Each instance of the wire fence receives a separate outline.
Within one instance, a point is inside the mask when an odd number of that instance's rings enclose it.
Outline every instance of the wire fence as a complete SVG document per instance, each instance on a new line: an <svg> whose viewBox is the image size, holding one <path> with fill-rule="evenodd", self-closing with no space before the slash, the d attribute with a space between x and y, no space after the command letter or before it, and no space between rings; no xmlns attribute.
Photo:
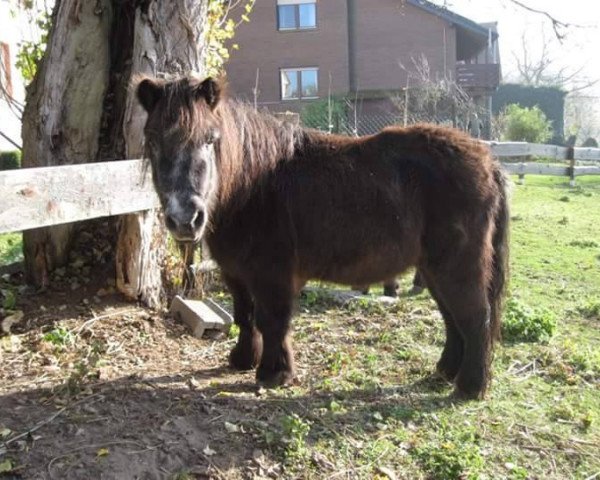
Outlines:
<svg viewBox="0 0 600 480"><path fill-rule="evenodd" d="M484 116L473 115L469 118L455 118L422 113L382 112L357 112L349 109L345 111L332 111L334 112L305 110L298 114L292 113L282 114L288 116L291 120L305 127L319 130L327 133L357 136L374 134L387 127L394 126L407 126L420 123L429 123L457 128L469 132L473 137L489 139L491 129Z"/></svg>

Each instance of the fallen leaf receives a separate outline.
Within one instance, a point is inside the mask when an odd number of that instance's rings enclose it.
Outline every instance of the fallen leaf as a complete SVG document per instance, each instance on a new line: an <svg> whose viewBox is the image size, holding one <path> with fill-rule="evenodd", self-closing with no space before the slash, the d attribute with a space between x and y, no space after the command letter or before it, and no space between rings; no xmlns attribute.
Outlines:
<svg viewBox="0 0 600 480"><path fill-rule="evenodd" d="M0 463L0 473L9 473L14 469L14 465L11 459L8 458L1 462Z"/></svg>
<svg viewBox="0 0 600 480"><path fill-rule="evenodd" d="M385 476L390 480L397 480L397 476L393 470L387 467L381 466L377 467L377 472Z"/></svg>
<svg viewBox="0 0 600 480"><path fill-rule="evenodd" d="M202 385L203 384L196 379L192 377L189 381L188 384L190 389L199 389Z"/></svg>
<svg viewBox="0 0 600 480"><path fill-rule="evenodd" d="M9 334L11 328L14 324L18 323L23 319L24 315L22 311L17 311L11 315L7 316L2 322L2 331L7 334Z"/></svg>
<svg viewBox="0 0 600 480"><path fill-rule="evenodd" d="M98 450L96 455L98 456L96 457L104 457L109 455L109 450L106 448L102 448Z"/></svg>
<svg viewBox="0 0 600 480"><path fill-rule="evenodd" d="M217 453L215 450L211 449L209 445L207 443L207 446L203 449L203 453L207 456L212 456L216 454Z"/></svg>
<svg viewBox="0 0 600 480"><path fill-rule="evenodd" d="M240 432L240 427L232 423L225 421L224 424L225 428L228 433L236 433Z"/></svg>
<svg viewBox="0 0 600 480"><path fill-rule="evenodd" d="M10 436L11 431L9 428L0 428L0 438L6 438L9 434Z"/></svg>
<svg viewBox="0 0 600 480"><path fill-rule="evenodd" d="M311 458L315 465L321 468L329 470L334 470L335 466L326 456L318 452L313 452Z"/></svg>

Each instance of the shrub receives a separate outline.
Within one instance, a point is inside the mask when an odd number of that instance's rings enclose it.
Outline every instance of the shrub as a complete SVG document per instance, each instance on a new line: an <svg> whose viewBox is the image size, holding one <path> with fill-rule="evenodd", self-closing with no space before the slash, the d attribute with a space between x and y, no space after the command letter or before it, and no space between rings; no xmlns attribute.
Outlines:
<svg viewBox="0 0 600 480"><path fill-rule="evenodd" d="M552 125L540 108L537 106L530 108L520 106L516 104L512 104L507 106L502 115L502 119L501 136L503 140L510 141L522 141L534 143L543 143L552 137Z"/></svg>
<svg viewBox="0 0 600 480"><path fill-rule="evenodd" d="M535 342L548 340L553 335L556 328L556 320L552 312L541 308L533 308L525 305L516 299L512 298L506 304L502 328L502 334L504 339L510 342Z"/></svg>
<svg viewBox="0 0 600 480"><path fill-rule="evenodd" d="M7 151L5 152L0 152L0 170L10 170L20 168L21 164L21 151Z"/></svg>
<svg viewBox="0 0 600 480"><path fill-rule="evenodd" d="M594 148L598 148L598 142L595 138L591 137L589 137L583 142L582 147Z"/></svg>
<svg viewBox="0 0 600 480"><path fill-rule="evenodd" d="M326 99L315 101L307 104L300 114L301 121L304 126L332 133L347 133L349 129L348 117L346 103L345 99L338 97L333 97L330 102ZM328 116L331 108L331 118Z"/></svg>

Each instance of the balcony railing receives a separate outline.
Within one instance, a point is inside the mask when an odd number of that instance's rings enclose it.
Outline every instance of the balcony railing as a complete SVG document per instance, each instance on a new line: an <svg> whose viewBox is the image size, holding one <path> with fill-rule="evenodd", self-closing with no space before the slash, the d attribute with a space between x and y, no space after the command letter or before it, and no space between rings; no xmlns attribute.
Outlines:
<svg viewBox="0 0 600 480"><path fill-rule="evenodd" d="M456 66L456 74L457 84L463 88L476 88L493 89L497 88L500 82L500 64L463 64Z"/></svg>

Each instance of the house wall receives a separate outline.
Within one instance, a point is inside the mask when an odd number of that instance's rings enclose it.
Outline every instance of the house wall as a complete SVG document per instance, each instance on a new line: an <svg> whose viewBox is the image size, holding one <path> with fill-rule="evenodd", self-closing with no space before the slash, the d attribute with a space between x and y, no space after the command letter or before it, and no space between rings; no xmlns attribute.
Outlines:
<svg viewBox="0 0 600 480"><path fill-rule="evenodd" d="M24 20L18 18L13 18L10 11L11 5L8 1L0 1L0 42L4 46L8 46L10 75L11 79L12 93L13 98L23 104L25 95L24 83L17 68L15 66L18 43L26 36L23 32ZM11 109L6 101L0 95L0 131L7 136L20 145L21 143L21 124L20 120ZM0 136L0 151L10 151L15 150L15 146ZM0 80L5 87L6 79L3 74Z"/></svg>
<svg viewBox="0 0 600 480"><path fill-rule="evenodd" d="M300 101L280 101L280 68L319 67L319 97L326 97L331 84L331 92L345 94L354 86L360 90L399 90L406 85L407 72L400 65L413 71L413 60L422 56L427 58L432 78L441 78L445 71L453 78L456 61L456 31L448 22L435 15L396 0L317 0L317 30L278 32L276 0L257 0L249 23L240 24L234 41L240 46L239 50L231 50L231 58L226 66L231 91L238 97L252 102L257 68L259 69L259 89L258 102L274 110L299 110ZM353 83L349 73L349 61L348 4L354 5L351 26L354 30Z"/></svg>
<svg viewBox="0 0 600 480"><path fill-rule="evenodd" d="M319 67L318 85L320 97L327 97L329 88L329 77L331 76L331 93L346 93L349 87L348 68L348 40L346 0L317 0L317 29L302 31L277 31L277 0L257 0L249 22L241 24L238 28L234 42L239 45L239 50L231 50L231 58L225 67L231 91L238 97L252 101L257 67L259 71L259 103L275 110L297 110L298 101L280 101L280 69L298 67Z"/></svg>
<svg viewBox="0 0 600 480"><path fill-rule="evenodd" d="M372 1L356 0L356 51L355 56L356 86L358 90L398 90L406 85L407 72L399 65L413 71L413 60L423 56L427 59L431 73L431 78L443 78L445 71L453 77L456 61L456 31L449 23L439 17L408 4L403 5L397 0L378 0Z"/></svg>

